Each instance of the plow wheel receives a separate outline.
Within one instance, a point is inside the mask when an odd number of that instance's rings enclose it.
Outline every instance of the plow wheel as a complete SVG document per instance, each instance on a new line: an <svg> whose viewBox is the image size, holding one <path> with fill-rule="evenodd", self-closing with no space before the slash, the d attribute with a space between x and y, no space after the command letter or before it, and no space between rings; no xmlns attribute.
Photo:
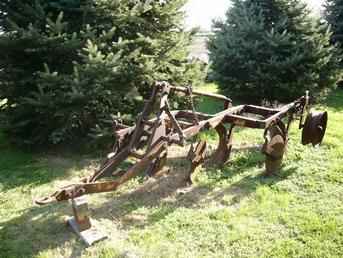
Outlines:
<svg viewBox="0 0 343 258"><path fill-rule="evenodd" d="M302 144L305 145L310 144L310 143L314 146L321 144L325 134L327 125L328 116L327 112L312 112L307 115L303 129L302 134Z"/></svg>
<svg viewBox="0 0 343 258"><path fill-rule="evenodd" d="M194 149L193 145L192 145L188 153L187 158L191 163L191 166L186 179L186 183L190 185L192 184L192 181L191 176L197 167L203 163L204 163L205 159L205 153L207 145L205 141L200 141Z"/></svg>
<svg viewBox="0 0 343 258"><path fill-rule="evenodd" d="M285 125L280 120L278 123L272 126L266 130L265 135L265 142L262 148L262 153L266 154L265 166L266 164L266 175L270 175L278 173L281 167L284 153L285 153L288 139L287 138L287 131Z"/></svg>

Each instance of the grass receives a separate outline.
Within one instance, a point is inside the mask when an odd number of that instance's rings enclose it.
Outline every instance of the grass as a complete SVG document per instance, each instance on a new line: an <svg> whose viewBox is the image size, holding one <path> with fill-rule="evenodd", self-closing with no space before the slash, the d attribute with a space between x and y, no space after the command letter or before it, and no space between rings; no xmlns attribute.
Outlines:
<svg viewBox="0 0 343 258"><path fill-rule="evenodd" d="M343 145L343 131L341 127L343 118L343 90L337 90L321 105L316 108L329 110L329 122L327 134L324 143L319 149L300 145L300 131L296 130L296 124L292 127L289 147L281 174L273 177L263 177L263 155L256 151L234 152L231 164L220 170L209 168L200 168L194 176L195 185L182 189L179 175L188 167L181 157L182 151L170 160L173 172L169 177L154 181L147 181L144 187L137 190L138 181L134 180L115 193L94 195L89 197L92 214L97 226L109 235L109 239L87 249L64 224L65 219L72 214L68 203L42 207L33 206L33 198L50 193L57 187L76 181L94 167L94 161L83 157L66 157L38 156L22 152L9 146L3 136L0 137L0 257L189 257L343 257ZM239 143L262 142L262 132L253 130L238 130L233 139ZM219 104L206 101L199 104L202 111L213 112L220 108ZM201 135L213 145L216 140L216 135L211 133ZM207 85L203 90L216 91L215 85Z"/></svg>

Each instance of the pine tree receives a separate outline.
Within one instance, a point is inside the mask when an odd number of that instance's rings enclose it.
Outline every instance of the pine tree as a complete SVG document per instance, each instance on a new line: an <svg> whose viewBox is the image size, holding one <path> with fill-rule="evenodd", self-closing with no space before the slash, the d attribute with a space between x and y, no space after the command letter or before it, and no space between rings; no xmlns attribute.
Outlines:
<svg viewBox="0 0 343 258"><path fill-rule="evenodd" d="M48 0L25 1L13 0L0 3L0 25L5 32L0 38L0 99L7 99L4 111L8 125L8 132L21 142L46 144L78 141L82 138L86 138L95 127L101 131L111 130L111 126L108 122L119 113L127 120L133 120L142 104L142 100L148 93L154 80L166 80L177 83L187 83L196 79L194 75L198 65L187 62L188 46L191 40L191 33L186 33L183 29L183 14L181 10L186 0L171 0L165 1L137 0Z"/></svg>
<svg viewBox="0 0 343 258"><path fill-rule="evenodd" d="M306 5L299 0L235 0L232 7L227 11L225 22L218 22L214 24L214 35L209 43L210 55L213 65L214 75L220 86L227 94L239 97L250 101L259 102L263 100L286 102L303 95L306 90L311 90L313 94L324 93L333 86L337 78L337 62L336 49L328 43L331 35L326 25L322 24L311 16Z"/></svg>
<svg viewBox="0 0 343 258"><path fill-rule="evenodd" d="M332 39L334 43L339 43L339 44L342 49L343 43L343 0L328 0L326 1L325 10L325 17L327 21L331 26L333 32Z"/></svg>

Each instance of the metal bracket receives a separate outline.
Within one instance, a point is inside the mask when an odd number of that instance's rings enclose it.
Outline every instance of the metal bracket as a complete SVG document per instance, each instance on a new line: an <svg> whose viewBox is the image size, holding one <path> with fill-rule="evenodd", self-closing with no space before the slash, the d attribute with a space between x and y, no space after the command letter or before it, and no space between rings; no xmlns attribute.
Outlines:
<svg viewBox="0 0 343 258"><path fill-rule="evenodd" d="M74 217L70 218L67 222L71 227L73 231L77 234L88 247L99 241L106 240L107 236L93 227L91 220L89 216L89 210L87 200L84 196L73 199L71 201Z"/></svg>

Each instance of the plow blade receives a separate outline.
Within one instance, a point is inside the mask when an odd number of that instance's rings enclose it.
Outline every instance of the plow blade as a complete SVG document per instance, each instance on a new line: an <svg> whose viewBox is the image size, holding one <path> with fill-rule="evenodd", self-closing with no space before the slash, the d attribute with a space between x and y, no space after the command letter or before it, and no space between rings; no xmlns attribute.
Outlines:
<svg viewBox="0 0 343 258"><path fill-rule="evenodd" d="M266 174L275 174L279 171L281 167L284 154L285 153L288 140L287 135L287 130L284 124L280 120L276 125L272 126L265 134L265 142L262 148L262 153L266 154L266 159L265 163L266 167Z"/></svg>

